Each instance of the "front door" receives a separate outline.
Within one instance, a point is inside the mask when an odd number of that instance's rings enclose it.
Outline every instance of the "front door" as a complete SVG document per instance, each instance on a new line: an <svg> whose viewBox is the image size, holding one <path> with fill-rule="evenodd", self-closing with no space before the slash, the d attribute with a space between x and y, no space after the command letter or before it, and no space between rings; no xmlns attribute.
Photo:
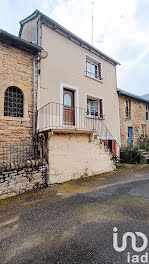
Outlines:
<svg viewBox="0 0 149 264"><path fill-rule="evenodd" d="M64 89L63 97L64 111L64 115L63 120L64 118L64 124L67 125L74 125L75 123L74 107L74 91L66 89Z"/></svg>
<svg viewBox="0 0 149 264"><path fill-rule="evenodd" d="M132 143L132 127L128 127L128 145L129 147Z"/></svg>

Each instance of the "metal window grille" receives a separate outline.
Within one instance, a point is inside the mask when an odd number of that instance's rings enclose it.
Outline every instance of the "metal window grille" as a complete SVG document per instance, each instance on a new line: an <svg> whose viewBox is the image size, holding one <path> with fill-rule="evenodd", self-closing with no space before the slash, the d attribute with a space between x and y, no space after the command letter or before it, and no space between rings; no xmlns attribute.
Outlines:
<svg viewBox="0 0 149 264"><path fill-rule="evenodd" d="M99 116L99 101L97 100L87 99L87 115L98 116Z"/></svg>
<svg viewBox="0 0 149 264"><path fill-rule="evenodd" d="M8 87L6 91L5 90L4 101L4 116L21 117L23 117L23 94L21 90L19 88L12 86L13 87Z"/></svg>
<svg viewBox="0 0 149 264"><path fill-rule="evenodd" d="M131 116L131 104L130 100L126 100L126 104L125 108L126 118L130 118Z"/></svg>

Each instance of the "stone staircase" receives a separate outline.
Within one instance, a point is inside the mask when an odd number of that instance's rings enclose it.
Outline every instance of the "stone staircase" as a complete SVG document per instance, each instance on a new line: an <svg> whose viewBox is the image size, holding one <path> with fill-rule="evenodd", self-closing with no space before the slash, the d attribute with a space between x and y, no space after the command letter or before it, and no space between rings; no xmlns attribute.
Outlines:
<svg viewBox="0 0 149 264"><path fill-rule="evenodd" d="M149 163L149 151L146 151L146 149L140 149L140 150L142 153L144 158L145 158L147 163Z"/></svg>

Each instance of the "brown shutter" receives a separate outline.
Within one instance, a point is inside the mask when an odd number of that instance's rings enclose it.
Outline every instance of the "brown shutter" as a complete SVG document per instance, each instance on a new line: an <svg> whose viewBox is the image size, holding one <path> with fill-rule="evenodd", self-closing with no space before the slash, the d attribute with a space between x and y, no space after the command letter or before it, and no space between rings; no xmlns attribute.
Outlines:
<svg viewBox="0 0 149 264"><path fill-rule="evenodd" d="M102 100L100 100L100 118L103 118L103 111Z"/></svg>
<svg viewBox="0 0 149 264"><path fill-rule="evenodd" d="M99 62L98 67L99 80L100 78L101 80L101 64Z"/></svg>

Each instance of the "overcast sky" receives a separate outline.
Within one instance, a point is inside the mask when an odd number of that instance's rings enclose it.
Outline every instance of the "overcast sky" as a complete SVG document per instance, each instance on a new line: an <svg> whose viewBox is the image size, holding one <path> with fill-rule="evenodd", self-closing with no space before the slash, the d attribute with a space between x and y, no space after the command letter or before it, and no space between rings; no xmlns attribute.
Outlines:
<svg viewBox="0 0 149 264"><path fill-rule="evenodd" d="M108 55L120 62L122 65L117 67L118 88L140 95L149 93L149 0L94 0L94 46ZM0 0L0 28L9 32L15 35L18 35L19 29L19 21L27 16L37 9L49 16L71 31L90 43L91 43L91 20L92 0L22 0Z"/></svg>

